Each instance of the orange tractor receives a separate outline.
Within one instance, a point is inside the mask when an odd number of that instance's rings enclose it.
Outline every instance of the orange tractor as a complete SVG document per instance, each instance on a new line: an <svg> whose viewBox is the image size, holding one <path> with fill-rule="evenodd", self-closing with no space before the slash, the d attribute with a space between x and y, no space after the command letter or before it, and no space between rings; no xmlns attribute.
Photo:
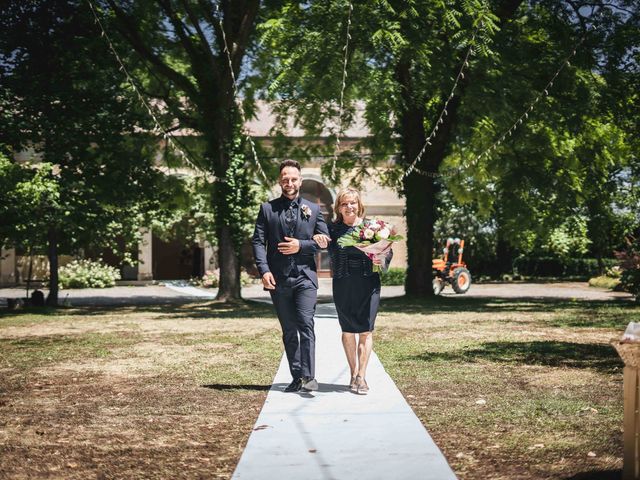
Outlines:
<svg viewBox="0 0 640 480"><path fill-rule="evenodd" d="M448 238L444 249L442 258L432 259L432 267L434 276L433 283L433 290L435 295L439 295L447 284L451 285L456 294L463 294L467 292L471 285L471 275L466 265L462 260L464 245L464 240L457 238Z"/></svg>

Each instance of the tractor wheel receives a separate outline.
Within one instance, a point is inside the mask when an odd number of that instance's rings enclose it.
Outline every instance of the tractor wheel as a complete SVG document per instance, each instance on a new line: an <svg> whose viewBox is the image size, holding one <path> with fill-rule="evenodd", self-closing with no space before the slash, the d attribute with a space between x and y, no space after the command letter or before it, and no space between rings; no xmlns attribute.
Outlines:
<svg viewBox="0 0 640 480"><path fill-rule="evenodd" d="M463 267L455 269L453 275L452 286L454 291L458 294L462 294L466 293L469 289L471 285L471 276L469 271Z"/></svg>
<svg viewBox="0 0 640 480"><path fill-rule="evenodd" d="M442 279L435 277L432 282L434 295L438 296L441 293L445 286L445 283Z"/></svg>

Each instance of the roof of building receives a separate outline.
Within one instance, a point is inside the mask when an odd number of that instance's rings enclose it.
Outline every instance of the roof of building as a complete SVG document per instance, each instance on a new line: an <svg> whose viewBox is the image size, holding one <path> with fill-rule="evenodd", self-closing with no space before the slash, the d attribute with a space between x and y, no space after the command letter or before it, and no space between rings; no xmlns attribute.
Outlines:
<svg viewBox="0 0 640 480"><path fill-rule="evenodd" d="M255 117L247 120L245 125L248 131L252 136L259 137L267 137L273 134L273 129L276 124L276 116L273 112L273 104L259 100L256 104ZM356 105L355 116L353 123L343 130L342 135L344 137L361 138L369 136L370 132L366 124L364 117L364 103L360 102ZM308 135L296 122L294 118L290 117L286 125L285 136L292 137L303 137ZM337 126L335 121L326 123L320 136L330 136L332 131L335 131Z"/></svg>

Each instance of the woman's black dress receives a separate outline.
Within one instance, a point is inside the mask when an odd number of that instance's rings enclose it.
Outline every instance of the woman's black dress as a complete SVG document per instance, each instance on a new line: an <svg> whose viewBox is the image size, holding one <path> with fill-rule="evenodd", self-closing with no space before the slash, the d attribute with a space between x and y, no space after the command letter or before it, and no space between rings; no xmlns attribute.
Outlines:
<svg viewBox="0 0 640 480"><path fill-rule="evenodd" d="M373 263L364 253L354 247L341 247L336 243L338 239L354 228L340 222L330 225L331 243L329 247L333 279L333 296L342 332L359 333L373 331L380 301L380 293L381 287L379 274L372 270Z"/></svg>

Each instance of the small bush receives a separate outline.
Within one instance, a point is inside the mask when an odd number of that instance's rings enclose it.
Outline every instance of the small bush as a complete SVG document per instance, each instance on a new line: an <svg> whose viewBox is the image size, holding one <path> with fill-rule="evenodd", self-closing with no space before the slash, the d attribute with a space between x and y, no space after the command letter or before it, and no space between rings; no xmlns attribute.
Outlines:
<svg viewBox="0 0 640 480"><path fill-rule="evenodd" d="M206 271L204 275L198 280L196 280L196 283L205 288L217 288L219 285L219 271L218 269L214 271Z"/></svg>
<svg viewBox="0 0 640 480"><path fill-rule="evenodd" d="M616 288L620 283L620 278L612 278L608 276L599 276L595 277L589 279L588 284L593 287L604 288L612 290Z"/></svg>
<svg viewBox="0 0 640 480"><path fill-rule="evenodd" d="M120 279L120 274L118 269L104 264L98 261L94 261L82 259L80 260L75 260L59 269L59 283L61 288L105 288L115 286L115 281Z"/></svg>
<svg viewBox="0 0 640 480"><path fill-rule="evenodd" d="M398 267L389 268L387 272L380 272L381 284L384 286L391 286L404 285L405 281L406 273L406 269Z"/></svg>
<svg viewBox="0 0 640 480"><path fill-rule="evenodd" d="M636 300L640 301L640 238L635 238L631 237L627 239L627 247L624 251L615 252L616 257L620 263L622 271L620 278L620 284L623 290L628 292L636 296Z"/></svg>
<svg viewBox="0 0 640 480"><path fill-rule="evenodd" d="M624 270L621 276L620 280L620 284L623 290L628 292L636 296L639 301L640 299L640 267L635 269L630 269Z"/></svg>
<svg viewBox="0 0 640 480"><path fill-rule="evenodd" d="M202 287L207 288L218 288L219 286L220 274L219 269L212 271L206 271L204 275L199 279L193 280L196 284ZM244 268L241 271L241 278L240 276L241 285L244 286L251 284L253 281L253 279Z"/></svg>
<svg viewBox="0 0 640 480"><path fill-rule="evenodd" d="M622 273L622 268L617 265L610 268L607 268L605 274L608 277L614 279L618 279L621 277Z"/></svg>

